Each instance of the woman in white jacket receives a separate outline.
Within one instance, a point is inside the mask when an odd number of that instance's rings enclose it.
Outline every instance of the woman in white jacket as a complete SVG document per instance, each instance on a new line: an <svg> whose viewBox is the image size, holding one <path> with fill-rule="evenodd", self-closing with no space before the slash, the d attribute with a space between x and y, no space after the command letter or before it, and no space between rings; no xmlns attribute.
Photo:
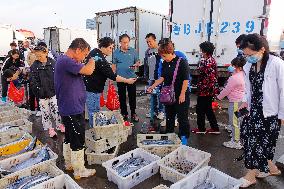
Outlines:
<svg viewBox="0 0 284 189"><path fill-rule="evenodd" d="M268 176L276 176L281 174L281 172L272 161L274 157L275 148L281 125L280 120L284 121L284 61L278 57L271 54L269 51L268 43L265 38L257 34L249 34L243 41L240 47L244 51L247 61L246 65L244 66L246 89L246 93L243 105L239 108L248 108L250 111L249 115L244 118L241 128L244 150L245 166L248 170L247 174L241 179L243 182L243 188L256 184L256 178L264 178Z"/></svg>

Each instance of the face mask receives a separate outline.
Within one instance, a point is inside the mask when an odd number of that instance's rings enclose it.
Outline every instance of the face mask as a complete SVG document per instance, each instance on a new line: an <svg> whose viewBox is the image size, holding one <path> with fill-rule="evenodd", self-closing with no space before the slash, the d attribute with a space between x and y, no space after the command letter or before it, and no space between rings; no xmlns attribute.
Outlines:
<svg viewBox="0 0 284 189"><path fill-rule="evenodd" d="M235 69L233 66L229 66L227 70L228 70L228 72L232 73L236 70Z"/></svg>
<svg viewBox="0 0 284 189"><path fill-rule="evenodd" d="M250 55L252 56L248 56L246 59L248 63L254 64L258 62L263 58L261 57L256 56L258 55Z"/></svg>
<svg viewBox="0 0 284 189"><path fill-rule="evenodd" d="M238 48L237 51L238 55L243 55L243 50Z"/></svg>

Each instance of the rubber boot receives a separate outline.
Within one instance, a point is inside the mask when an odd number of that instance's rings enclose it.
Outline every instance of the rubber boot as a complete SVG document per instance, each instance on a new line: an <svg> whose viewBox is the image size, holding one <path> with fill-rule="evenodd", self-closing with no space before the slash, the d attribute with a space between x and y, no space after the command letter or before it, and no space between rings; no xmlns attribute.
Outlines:
<svg viewBox="0 0 284 189"><path fill-rule="evenodd" d="M71 152L70 143L67 144L63 142L63 153L65 164L65 170L70 171L74 170L73 169L71 162Z"/></svg>
<svg viewBox="0 0 284 189"><path fill-rule="evenodd" d="M84 149L77 151L71 151L71 162L74 172L73 174L75 179L77 180L81 178L82 177L88 177L94 175L95 175L96 171L95 169L89 169L85 168L84 163L85 163L84 156Z"/></svg>

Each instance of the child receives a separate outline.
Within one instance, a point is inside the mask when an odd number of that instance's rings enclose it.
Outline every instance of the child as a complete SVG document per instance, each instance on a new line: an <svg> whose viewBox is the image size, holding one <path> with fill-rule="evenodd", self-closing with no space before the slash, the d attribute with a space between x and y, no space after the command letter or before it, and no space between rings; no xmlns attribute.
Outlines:
<svg viewBox="0 0 284 189"><path fill-rule="evenodd" d="M243 67L246 63L246 62L245 58L241 57L237 57L232 60L231 64L232 65L228 67L228 71L232 73L232 75L228 80L228 82L226 86L217 97L220 101L221 100L226 96L228 97L229 101L229 107L228 111L229 117L229 125L232 125L232 137L231 141L222 143L224 146L230 148L239 149L243 148L240 142L240 134L239 121L237 117L235 116L234 112L238 111L238 109L242 102L245 92L245 85Z"/></svg>
<svg viewBox="0 0 284 189"><path fill-rule="evenodd" d="M49 130L49 136L52 137L56 136L57 134L52 126L50 113L56 122L56 129L62 131L60 132L65 132L65 127L61 123L61 119L59 115L56 96L55 97L54 76L54 72L55 62L51 59L47 57L48 53L47 48L42 46L38 46L34 48L37 59L31 66L31 87L34 93L40 100L39 102L42 118L43 130Z"/></svg>

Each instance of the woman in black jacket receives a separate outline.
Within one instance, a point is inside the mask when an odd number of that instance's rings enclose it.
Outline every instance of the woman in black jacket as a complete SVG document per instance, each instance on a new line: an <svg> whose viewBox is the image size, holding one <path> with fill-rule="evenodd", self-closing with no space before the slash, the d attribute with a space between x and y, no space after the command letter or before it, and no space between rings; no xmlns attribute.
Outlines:
<svg viewBox="0 0 284 189"><path fill-rule="evenodd" d="M65 132L65 127L61 123L61 119L59 115L56 96L55 97L54 76L54 72L55 62L51 59L47 57L48 52L46 47L38 46L34 48L37 59L31 66L31 87L34 94L40 99L39 102L42 118L42 124L44 130L49 130L50 137L53 137L57 134L52 126L51 115L56 122L56 129L62 131L60 132Z"/></svg>
<svg viewBox="0 0 284 189"><path fill-rule="evenodd" d="M13 49L15 50L12 50L9 58L7 58L5 62L3 67L2 72L3 73L6 71L4 70L10 69L12 67L20 68L25 66L23 62L19 59L20 53L17 49ZM3 77L3 75L1 76L2 92L2 101L5 102L7 101L7 97L8 85L9 84L7 80L7 78Z"/></svg>
<svg viewBox="0 0 284 189"><path fill-rule="evenodd" d="M84 76L85 86L86 84L87 98L87 102L86 100L88 110L89 118L89 123L90 127L93 127L93 116L95 112L99 112L100 110L100 96L104 89L105 83L107 79L110 79L114 81L127 83L129 84L133 84L136 80L136 78L131 78L127 79L118 75L114 73L109 63L106 59L106 55L107 56L111 55L112 52L114 47L114 42L111 38L107 37L105 37L101 39L100 38L98 48L94 49L90 52L89 57L94 59L96 63L96 68L91 76Z"/></svg>

